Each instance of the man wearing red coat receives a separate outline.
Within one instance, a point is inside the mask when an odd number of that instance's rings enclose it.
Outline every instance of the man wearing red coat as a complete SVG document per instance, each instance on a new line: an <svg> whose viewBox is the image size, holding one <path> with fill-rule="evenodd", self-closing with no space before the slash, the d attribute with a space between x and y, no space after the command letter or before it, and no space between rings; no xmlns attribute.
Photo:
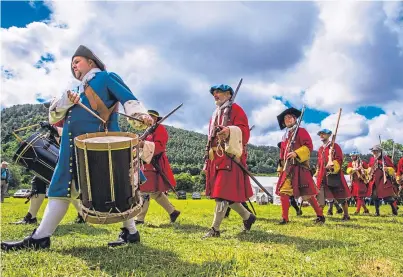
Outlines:
<svg viewBox="0 0 403 277"><path fill-rule="evenodd" d="M395 172L394 166L392 161L387 155L383 155L382 149L380 145L376 145L370 149L372 151L373 157L370 158L368 171L369 181L369 185L367 195L372 197L375 203L375 207L376 211L375 215L378 216L380 215L379 209L380 205L380 199L382 199L391 206L393 215L397 215L398 214L396 206L394 205L395 199L394 200L395 193L393 188L393 184L391 179Z"/></svg>
<svg viewBox="0 0 403 277"><path fill-rule="evenodd" d="M147 180L140 188L144 200L141 212L136 216L135 220L136 224L143 224L150 202L150 197L153 199L166 210L170 217L171 223L174 223L180 214L170 202L164 192L165 192L176 186L176 182L169 163L166 153L166 147L169 137L166 129L163 125L159 125L152 134L148 135L145 141L139 143L142 150L139 155L144 162L142 168L141 168ZM149 110L148 113L154 121L154 124L160 120L159 113L154 110ZM167 179L163 178L162 173Z"/></svg>
<svg viewBox="0 0 403 277"><path fill-rule="evenodd" d="M213 96L216 104L216 109L210 121L209 132L209 139L213 137L215 128L221 129L212 140L210 145L209 156L205 164L206 176L206 195L216 200L216 205L213 223L209 231L203 238L220 237L220 225L229 206L242 217L243 221L244 230L250 230L252 225L256 221L256 217L240 204L246 201L253 195L249 177L242 170L228 155L232 157L241 163L246 167L247 154L246 149L250 134L247 116L241 107L234 103L231 106L229 101L234 92L230 86L222 84L211 87L210 92ZM230 111L227 122L223 122L224 115Z"/></svg>
<svg viewBox="0 0 403 277"><path fill-rule="evenodd" d="M402 186L403 184L403 156L399 161L397 167L396 178L396 182L397 180L398 184Z"/></svg>
<svg viewBox="0 0 403 277"><path fill-rule="evenodd" d="M309 202L314 209L317 216L316 223L324 223L325 219L316 199L317 189L312 177L309 164L310 154L313 149L312 139L309 134L304 128L297 127L296 120L301 115L301 111L294 108L289 108L282 112L277 118L281 130L287 128L285 135L280 146L280 156L279 177L276 189L276 194L280 196L282 211L282 219L278 224L287 224L289 221L288 217L291 195L296 198L301 197ZM291 141L295 132L297 131L294 142Z"/></svg>
<svg viewBox="0 0 403 277"><path fill-rule="evenodd" d="M354 214L360 214L361 205L364 209L364 214L369 214L369 211L366 206L364 200L367 194L366 173L366 169L368 169L368 164L360 159L358 151L354 151L350 154L352 161L348 164L346 173L350 175L352 186L352 194L357 200L357 206L356 210Z"/></svg>
<svg viewBox="0 0 403 277"><path fill-rule="evenodd" d="M331 140L329 140L332 133L329 129L322 129L318 134L323 144L318 151L318 162L317 166L318 170L317 177L317 184L320 190L318 197L319 204L323 207L325 206L325 200L332 200L336 199L337 202L342 205L344 214L342 220L346 221L351 219L348 213L348 206L347 199L351 197L351 194L348 185L346 181L341 167L343 163L343 154L340 146L336 143L334 143L334 151L332 157L333 163L329 163L329 153L331 146Z"/></svg>

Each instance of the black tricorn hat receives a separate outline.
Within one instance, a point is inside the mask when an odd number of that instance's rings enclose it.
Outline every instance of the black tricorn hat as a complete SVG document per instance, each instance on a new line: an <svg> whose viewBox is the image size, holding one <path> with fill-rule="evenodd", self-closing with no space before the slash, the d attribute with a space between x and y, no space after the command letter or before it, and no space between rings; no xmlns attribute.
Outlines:
<svg viewBox="0 0 403 277"><path fill-rule="evenodd" d="M51 104L51 101L47 101L49 102L44 102L43 105L46 109L49 109Z"/></svg>
<svg viewBox="0 0 403 277"><path fill-rule="evenodd" d="M148 114L153 116L157 117L157 121L158 121L163 118L161 117L160 117L159 113L155 110L148 110Z"/></svg>
<svg viewBox="0 0 403 277"><path fill-rule="evenodd" d="M80 45L77 49L75 53L72 57L72 62L75 56L80 56L93 60L97 66L101 71L105 71L105 65L90 49L83 45ZM75 77L73 68L71 66L71 70L74 77Z"/></svg>
<svg viewBox="0 0 403 277"><path fill-rule="evenodd" d="M277 116L278 122L281 130L282 130L287 127L286 126L284 122L284 118L287 114L291 114L295 116L298 119L302 112L299 110L295 108L292 107L287 109Z"/></svg>

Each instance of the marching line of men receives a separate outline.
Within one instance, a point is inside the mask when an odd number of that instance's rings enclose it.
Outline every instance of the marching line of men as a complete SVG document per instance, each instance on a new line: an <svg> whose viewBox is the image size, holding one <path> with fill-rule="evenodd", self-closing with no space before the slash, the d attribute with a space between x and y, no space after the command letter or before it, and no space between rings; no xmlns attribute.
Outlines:
<svg viewBox="0 0 403 277"><path fill-rule="evenodd" d="M28 248L41 249L50 248L50 238L65 215L70 203L75 202L80 194L75 170L76 166L73 141L78 135L99 131L99 121L76 103L80 101L90 109L92 106L86 90L89 85L109 109L119 101L125 109L125 113L145 122L140 126L138 121L128 120L130 124L138 130L154 124L159 118L158 112L146 109L117 74L107 72L103 63L90 49L81 45L72 57L71 68L73 76L81 82L76 92L67 91L49 106L49 117L51 125L64 120L59 159L49 189L49 202L42 220L38 228L22 241L1 243L1 250L15 250ZM219 237L221 224L229 207L241 216L243 230L249 231L258 218L243 205L253 194L250 179L242 167L247 167L247 145L250 135L248 118L241 106L230 101L235 93L229 85L222 84L210 87L210 91L216 107L209 124L209 140L211 144L206 161L206 195L215 200L214 217L210 228L202 238ZM279 177L275 192L280 196L282 212L281 225L288 224L290 202L296 209L298 215L303 214L295 200L300 197L311 205L316 214L315 223L320 224L326 223L323 211L326 201L336 201L341 205L343 212L343 220L349 220L347 200L351 195L342 170L343 154L339 145L334 143L333 163L328 164L331 131L323 129L318 134L324 144L319 148L316 178L315 184L309 163L313 149L312 139L308 132L296 123L302 112L294 108L288 108L276 117L281 130L286 130L280 146ZM167 211L171 222L175 222L180 214L164 194L176 185L166 154L166 145L169 138L165 128L161 125L140 144L140 156L143 162L141 168L148 181L139 187L145 200L140 213L136 217L123 222L122 230L116 241L108 243L110 247L140 242L140 234L135 225L144 223L151 197ZM374 156L369 162L367 172L371 177L368 187L362 185L358 173L367 166L363 163L355 162L359 154L352 154L353 160L346 171L353 177L353 195L359 198L358 213L361 206L368 212L362 200L364 196L371 195L375 200L378 216L380 198L391 204L393 214L397 214L391 177L394 173L394 168L389 157L384 156L380 147L376 146L371 149ZM108 114L108 131L119 131L117 114ZM403 158L399 162L397 179L400 184L403 171ZM383 163L385 164L386 180L384 181Z"/></svg>

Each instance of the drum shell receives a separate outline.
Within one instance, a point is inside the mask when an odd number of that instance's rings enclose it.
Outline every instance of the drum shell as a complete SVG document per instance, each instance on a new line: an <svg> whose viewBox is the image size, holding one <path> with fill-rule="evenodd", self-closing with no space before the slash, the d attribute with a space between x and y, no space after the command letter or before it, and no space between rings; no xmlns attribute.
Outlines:
<svg viewBox="0 0 403 277"><path fill-rule="evenodd" d="M105 136L105 133L94 133L80 136L76 138L76 159L79 185L85 220L92 223L101 224L105 224L114 223L126 220L136 215L138 211L126 217L119 217L119 215L139 205L141 201L137 186L134 182L133 177L134 172L132 168L132 149L137 143L137 139L129 145L122 145L118 143L110 143L109 147L102 147L93 143L83 143L84 139L88 136L97 137L97 134ZM96 213L110 213L111 216L103 217L97 217L93 215ZM88 209L95 212L93 214L84 212ZM119 132L113 132L109 135L115 135L120 134Z"/></svg>
<svg viewBox="0 0 403 277"><path fill-rule="evenodd" d="M14 162L24 167L37 176L42 180L48 184L50 184L53 175L59 156L59 146L47 139L45 135L40 133L35 133L26 140L21 143L15 154L13 158Z"/></svg>

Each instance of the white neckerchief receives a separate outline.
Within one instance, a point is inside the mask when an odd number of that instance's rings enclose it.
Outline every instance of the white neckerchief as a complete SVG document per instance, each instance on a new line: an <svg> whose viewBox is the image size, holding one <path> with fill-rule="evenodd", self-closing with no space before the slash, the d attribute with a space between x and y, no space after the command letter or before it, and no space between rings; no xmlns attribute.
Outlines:
<svg viewBox="0 0 403 277"><path fill-rule="evenodd" d="M285 134L283 136L282 141L286 141L289 138L290 134L291 134L296 131L297 127L297 124L295 124L290 128L286 128Z"/></svg>
<svg viewBox="0 0 403 277"><path fill-rule="evenodd" d="M221 105L222 106L217 106L215 111L213 112L212 119L210 123L209 130L210 128L210 138L213 134L214 130L214 125L217 119L217 125L221 125L223 124L222 120L224 119L222 118L220 123L219 121L221 117L222 112L225 108L229 106L230 101L228 100Z"/></svg>
<svg viewBox="0 0 403 277"><path fill-rule="evenodd" d="M79 94L84 93L85 87L86 84L94 77L96 73L100 72L102 71L98 68L94 68L87 72L81 81L80 85L78 87L78 92L81 93Z"/></svg>

